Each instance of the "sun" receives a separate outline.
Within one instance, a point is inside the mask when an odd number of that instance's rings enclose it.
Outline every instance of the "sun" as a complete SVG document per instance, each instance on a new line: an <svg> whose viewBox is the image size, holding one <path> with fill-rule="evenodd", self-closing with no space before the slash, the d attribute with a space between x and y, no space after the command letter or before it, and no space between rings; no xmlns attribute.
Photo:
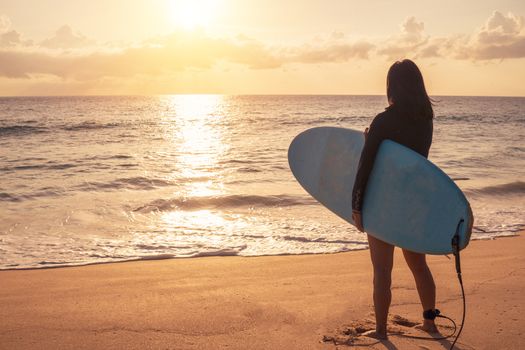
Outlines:
<svg viewBox="0 0 525 350"><path fill-rule="evenodd" d="M171 15L175 25L188 30L199 28L205 28L209 26L215 18L220 0L170 0L170 7Z"/></svg>

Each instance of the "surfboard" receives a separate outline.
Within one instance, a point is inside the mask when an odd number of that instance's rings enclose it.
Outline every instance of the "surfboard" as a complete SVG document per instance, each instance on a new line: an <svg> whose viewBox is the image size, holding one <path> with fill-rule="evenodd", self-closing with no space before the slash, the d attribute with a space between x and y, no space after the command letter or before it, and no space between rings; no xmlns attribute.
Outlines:
<svg viewBox="0 0 525 350"><path fill-rule="evenodd" d="M452 240L457 231L459 237L459 248L464 249L469 243L473 222L473 215L468 201L457 185L439 168L424 157L408 148L390 140L385 140L380 145L365 192L362 215L365 232L383 241L411 251L436 255L453 253ZM363 133L355 130L335 127L318 127L304 131L293 139L288 151L288 158L290 169L297 180L308 193L328 209L353 225L351 203L353 186L364 141Z"/></svg>

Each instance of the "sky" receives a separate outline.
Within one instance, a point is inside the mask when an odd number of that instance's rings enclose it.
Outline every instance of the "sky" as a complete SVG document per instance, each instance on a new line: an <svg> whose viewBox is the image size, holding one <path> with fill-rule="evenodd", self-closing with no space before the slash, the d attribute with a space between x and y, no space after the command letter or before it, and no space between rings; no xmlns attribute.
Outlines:
<svg viewBox="0 0 525 350"><path fill-rule="evenodd" d="M386 73L393 62L405 58L413 59L421 69L430 95L525 96L525 0L443 0L439 1L333 0L83 0L0 0L0 95L99 95L216 93L221 94L385 94Z"/></svg>

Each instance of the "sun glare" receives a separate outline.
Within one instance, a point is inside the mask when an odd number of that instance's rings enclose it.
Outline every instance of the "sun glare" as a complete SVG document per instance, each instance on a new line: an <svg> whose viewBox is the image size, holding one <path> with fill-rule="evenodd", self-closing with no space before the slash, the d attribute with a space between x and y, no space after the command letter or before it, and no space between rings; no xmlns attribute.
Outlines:
<svg viewBox="0 0 525 350"><path fill-rule="evenodd" d="M171 0L170 2L172 19L176 25L188 30L199 28L204 28L209 26L216 16L220 0Z"/></svg>
<svg viewBox="0 0 525 350"><path fill-rule="evenodd" d="M222 140L223 130L220 125L222 114L219 110L224 102L221 95L176 95L169 97L172 111L176 114L178 129L177 133L173 135L175 143L174 147L180 150L177 154L177 163L181 165L180 175L186 183L184 196L193 197L219 195L222 191L222 185L219 174L217 172L219 159L228 147Z"/></svg>

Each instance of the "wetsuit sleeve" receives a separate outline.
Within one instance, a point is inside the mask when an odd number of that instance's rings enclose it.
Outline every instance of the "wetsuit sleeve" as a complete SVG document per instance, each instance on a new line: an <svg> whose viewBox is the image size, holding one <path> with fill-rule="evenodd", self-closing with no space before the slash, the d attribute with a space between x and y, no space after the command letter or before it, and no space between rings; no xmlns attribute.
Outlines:
<svg viewBox="0 0 525 350"><path fill-rule="evenodd" d="M367 182L373 166L376 155L380 145L384 138L384 127L378 115L374 120L370 126L367 139L366 140L362 151L354 184L352 195L352 210L358 211L362 210L363 203Z"/></svg>

